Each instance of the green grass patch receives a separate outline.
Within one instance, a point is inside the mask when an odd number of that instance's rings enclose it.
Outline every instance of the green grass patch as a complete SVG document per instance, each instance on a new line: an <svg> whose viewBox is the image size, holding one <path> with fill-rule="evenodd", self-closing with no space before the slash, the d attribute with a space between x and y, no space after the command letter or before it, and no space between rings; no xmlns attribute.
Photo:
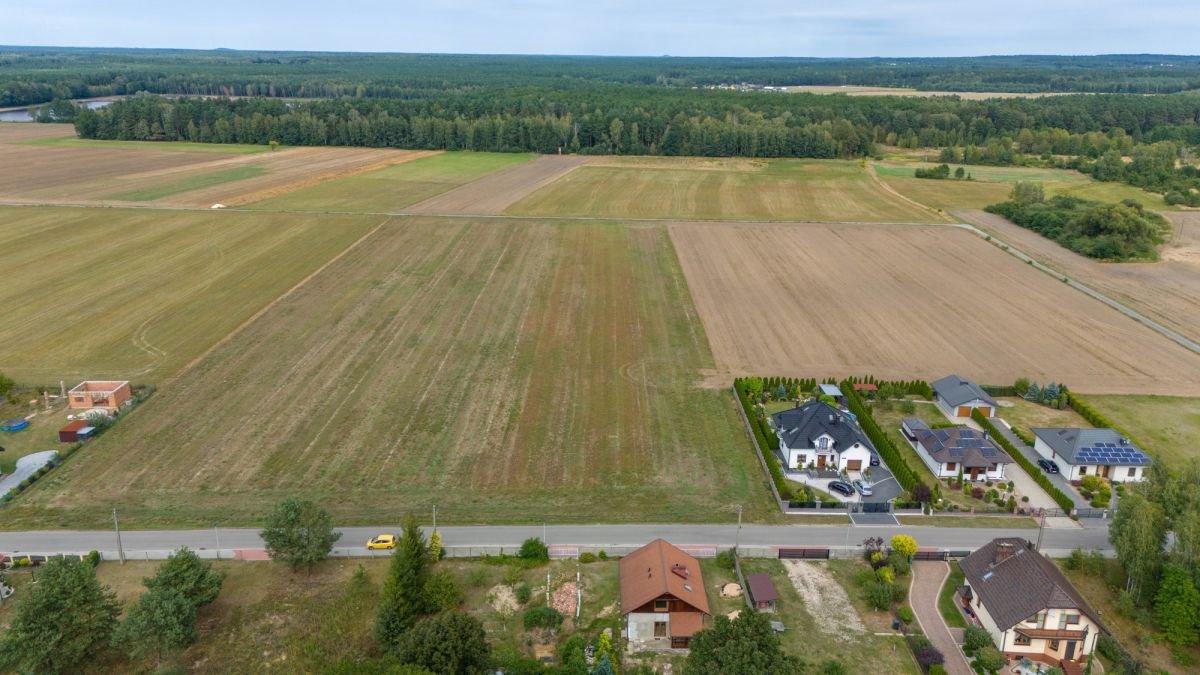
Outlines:
<svg viewBox="0 0 1200 675"><path fill-rule="evenodd" d="M1200 398L1150 395L1089 395L1083 398L1098 412L1129 433L1152 457L1173 467L1178 467L1187 462L1200 457L1196 441L1200 436Z"/></svg>
<svg viewBox="0 0 1200 675"><path fill-rule="evenodd" d="M237 155L246 154L254 154L271 151L270 147L266 145L226 144L181 142L150 141L96 140L66 136L36 139L22 142L26 144L63 147L82 147L112 149L155 150L170 152L182 152Z"/></svg>
<svg viewBox="0 0 1200 675"><path fill-rule="evenodd" d="M457 152L446 152L435 155L344 178L327 181L317 185L254 203L248 208L268 210L339 211L394 211L402 209L498 170L526 162L534 158L533 154Z"/></svg>
<svg viewBox="0 0 1200 675"><path fill-rule="evenodd" d="M960 166L978 182L1014 183L1019 181L1052 183L1083 184L1093 182L1087 175L1071 170L1025 167L994 166L957 164L949 164L952 173ZM881 176L914 177L914 171L919 168L926 169L937 167L941 163L929 162L882 162L875 165L877 174ZM948 180L940 182L961 182Z"/></svg>
<svg viewBox="0 0 1200 675"><path fill-rule="evenodd" d="M965 583L965 576L957 562L950 563L950 573L945 580L938 597L938 608L947 626L954 628L966 628L967 624L962 612L958 609L955 599L955 589Z"/></svg>
<svg viewBox="0 0 1200 675"><path fill-rule="evenodd" d="M268 172L265 168L257 166L245 166L188 177L134 190L117 193L105 197L109 199L128 201L150 201L177 194L209 187L229 182L238 181L263 175Z"/></svg>

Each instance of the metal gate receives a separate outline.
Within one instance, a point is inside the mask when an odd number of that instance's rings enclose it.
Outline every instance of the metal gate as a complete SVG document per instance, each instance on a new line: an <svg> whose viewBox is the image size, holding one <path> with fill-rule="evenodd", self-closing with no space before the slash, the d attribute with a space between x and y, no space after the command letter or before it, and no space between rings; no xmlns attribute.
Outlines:
<svg viewBox="0 0 1200 675"><path fill-rule="evenodd" d="M831 551L827 548L781 548L777 550L779 559L829 559Z"/></svg>

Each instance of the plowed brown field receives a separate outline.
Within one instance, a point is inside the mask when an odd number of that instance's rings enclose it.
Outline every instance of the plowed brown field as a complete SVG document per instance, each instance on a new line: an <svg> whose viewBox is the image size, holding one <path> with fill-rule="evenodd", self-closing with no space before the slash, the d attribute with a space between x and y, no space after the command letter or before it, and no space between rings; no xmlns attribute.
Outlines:
<svg viewBox="0 0 1200 675"><path fill-rule="evenodd" d="M1082 392L1141 393L1200 395L1200 357L1045 274L1037 273L1007 254L968 232L930 226L758 225L686 223L671 226L670 231L720 369L711 377L714 384L725 385L732 374L759 373L804 376L871 374L886 378L929 379L954 371L987 383L1008 383L1020 376L1064 382Z"/></svg>
<svg viewBox="0 0 1200 675"><path fill-rule="evenodd" d="M202 522L257 522L282 496L300 494L322 499L340 523L381 523L436 504L446 519L462 522L611 522L625 520L668 522L729 520L733 504L744 504L748 516L767 518L766 485L728 393L695 388L696 373L714 365L665 228L502 220L477 223L444 219L407 219L386 225L279 302L159 393L134 415L57 471L53 485L38 484L6 509L6 519L98 525L111 504L120 504L123 523Z"/></svg>
<svg viewBox="0 0 1200 675"><path fill-rule="evenodd" d="M957 216L991 233L1032 257L1078 281L1091 287L1193 340L1200 341L1200 212L1169 212L1162 214L1172 221L1175 227L1174 237L1162 248L1160 261L1149 263L1104 263L1079 255L1032 231L1014 224L999 216L981 211L962 210L953 212Z"/></svg>

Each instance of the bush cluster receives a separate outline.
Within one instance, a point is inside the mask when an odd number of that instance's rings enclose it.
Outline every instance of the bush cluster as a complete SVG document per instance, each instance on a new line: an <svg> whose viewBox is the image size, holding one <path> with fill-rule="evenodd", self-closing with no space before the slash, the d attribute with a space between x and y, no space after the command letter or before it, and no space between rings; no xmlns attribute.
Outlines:
<svg viewBox="0 0 1200 675"><path fill-rule="evenodd" d="M971 415L973 420L986 430L992 439L1022 467L1051 497L1063 510L1070 511L1074 508L1074 501L1061 490L1054 486L1040 469L1022 453L1018 451L1006 437L1001 434L988 418L983 415L978 409L973 409Z"/></svg>

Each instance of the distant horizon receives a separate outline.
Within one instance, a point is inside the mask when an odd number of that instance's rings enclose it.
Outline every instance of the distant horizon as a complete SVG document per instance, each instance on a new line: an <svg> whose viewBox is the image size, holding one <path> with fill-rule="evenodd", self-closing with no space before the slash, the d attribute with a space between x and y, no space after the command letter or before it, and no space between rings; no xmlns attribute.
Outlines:
<svg viewBox="0 0 1200 675"><path fill-rule="evenodd" d="M1031 57L1042 58L1064 57L1069 58L1140 57L1200 58L1200 53L1134 52L1078 53L1054 52L989 53L948 55L892 55L884 54L864 56L814 56L787 54L741 55L723 54L609 54L587 53L431 51L409 51L305 49L280 49L229 47L173 47L151 46L72 45L27 44L0 44L0 51L8 49L126 51L232 52L248 53L388 55L436 56L559 57L577 58L648 59L734 59L757 60L786 59L828 61L855 60L939 60Z"/></svg>
<svg viewBox="0 0 1200 675"><path fill-rule="evenodd" d="M210 0L202 5L162 5L149 12L140 0L112 0L102 5L81 0L61 0L50 7L22 1L0 0L0 43L35 45L100 45L96 49L168 49L364 53L650 57L789 58L959 58L1010 55L1186 54L1196 49L1193 26L1200 25L1200 5L1190 0L1145 0L1132 8L1123 0L1010 0L1001 10L952 0L898 0L881 8L873 0L844 0L833 5L802 0L747 0L732 6L707 0L661 0L653 5L632 0L604 0L584 5L565 5L555 0L496 0L485 4L463 0L440 0L435 3L405 3L365 0L343 10L309 0Z"/></svg>

